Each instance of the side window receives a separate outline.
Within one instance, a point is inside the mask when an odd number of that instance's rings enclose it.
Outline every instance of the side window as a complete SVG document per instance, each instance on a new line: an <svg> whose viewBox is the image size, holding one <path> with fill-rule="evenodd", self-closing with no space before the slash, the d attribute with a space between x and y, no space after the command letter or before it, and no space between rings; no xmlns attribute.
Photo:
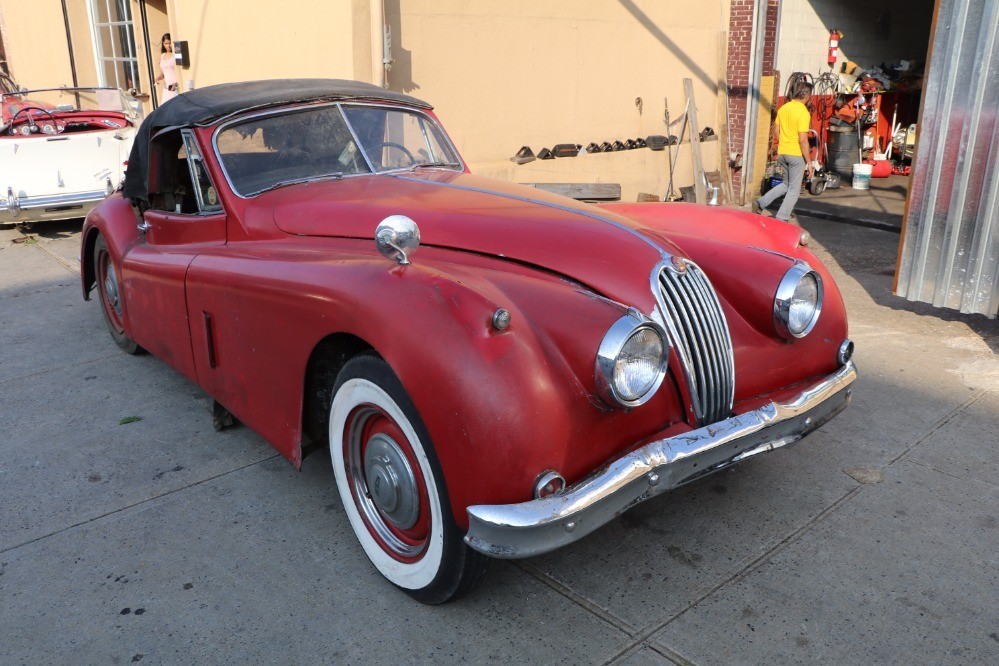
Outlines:
<svg viewBox="0 0 999 666"><path fill-rule="evenodd" d="M167 129L154 136L150 144L150 167L148 177L150 196L150 209L173 213L191 215L215 213L223 210L217 192L211 181L192 133L188 130Z"/></svg>
<svg viewBox="0 0 999 666"><path fill-rule="evenodd" d="M183 133L184 147L191 180L192 188L196 195L198 212L203 213L221 212L222 208L217 192L210 179L201 154L191 132L186 129Z"/></svg>

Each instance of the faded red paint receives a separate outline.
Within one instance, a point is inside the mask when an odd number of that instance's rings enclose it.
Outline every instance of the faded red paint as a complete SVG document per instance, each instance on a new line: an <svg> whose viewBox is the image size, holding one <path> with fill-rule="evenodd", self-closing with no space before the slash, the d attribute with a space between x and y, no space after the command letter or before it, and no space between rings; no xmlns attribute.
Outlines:
<svg viewBox="0 0 999 666"><path fill-rule="evenodd" d="M288 186L248 200L234 197L214 160L209 127L195 131L226 212L205 217L146 212L147 233L139 236L135 210L117 194L89 215L84 229L83 260L86 267L95 232L103 233L122 275L126 334L201 386L298 466L301 461L303 394L308 361L317 344L332 333L346 333L364 340L384 358L400 378L430 434L443 470L455 519L467 528L466 506L527 501L538 473L557 468L570 484L652 437L690 431L690 397L675 353L666 382L651 401L631 412L608 408L596 396L593 361L602 336L629 306L650 314L655 306L649 280L662 251L692 257L712 280L727 316L735 348L736 413L755 407L766 396L837 370L836 351L847 333L843 302L828 272L798 241L800 228L732 210L680 204L613 204L597 208L520 186L478 178L467 173L433 171L365 176ZM777 283L795 259L807 260L825 279L825 306L817 327L808 337L789 344L775 335L771 316ZM419 224L423 243L410 266L399 266L378 254L373 239L376 224L389 214L406 214ZM512 327L499 334L489 324L499 306L512 313ZM215 366L210 365L205 313L211 316Z"/></svg>

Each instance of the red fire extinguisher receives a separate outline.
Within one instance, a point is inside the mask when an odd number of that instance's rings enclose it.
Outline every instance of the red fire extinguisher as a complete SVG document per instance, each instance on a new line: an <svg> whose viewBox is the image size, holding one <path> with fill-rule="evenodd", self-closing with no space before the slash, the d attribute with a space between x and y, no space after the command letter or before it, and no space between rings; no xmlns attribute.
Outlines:
<svg viewBox="0 0 999 666"><path fill-rule="evenodd" d="M834 29L830 31L829 42L829 47L827 63L830 67L834 66L837 61L838 51L838 44L839 40L843 35L838 30Z"/></svg>

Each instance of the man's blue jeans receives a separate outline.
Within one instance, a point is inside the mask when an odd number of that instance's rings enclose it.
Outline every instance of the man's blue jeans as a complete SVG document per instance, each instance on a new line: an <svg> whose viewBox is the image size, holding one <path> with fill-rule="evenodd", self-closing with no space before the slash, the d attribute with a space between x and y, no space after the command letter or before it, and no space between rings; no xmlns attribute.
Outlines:
<svg viewBox="0 0 999 666"><path fill-rule="evenodd" d="M774 201L781 196L785 197L781 206L776 215L777 219L788 221L800 194L805 167L805 161L803 157L790 155L780 154L776 160L784 173L784 179L782 183L769 191L757 201L761 208L766 208Z"/></svg>

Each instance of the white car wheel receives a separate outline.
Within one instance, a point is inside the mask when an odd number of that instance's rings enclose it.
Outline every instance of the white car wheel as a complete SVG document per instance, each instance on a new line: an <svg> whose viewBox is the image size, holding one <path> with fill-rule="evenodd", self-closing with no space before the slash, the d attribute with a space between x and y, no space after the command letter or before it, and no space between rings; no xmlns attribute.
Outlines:
<svg viewBox="0 0 999 666"><path fill-rule="evenodd" d="M466 547L452 517L440 468L428 436L398 378L382 359L363 355L347 363L338 378L330 411L329 438L334 474L341 499L352 528L369 560L388 580L425 603L439 603L461 595L480 580L487 559Z"/></svg>

